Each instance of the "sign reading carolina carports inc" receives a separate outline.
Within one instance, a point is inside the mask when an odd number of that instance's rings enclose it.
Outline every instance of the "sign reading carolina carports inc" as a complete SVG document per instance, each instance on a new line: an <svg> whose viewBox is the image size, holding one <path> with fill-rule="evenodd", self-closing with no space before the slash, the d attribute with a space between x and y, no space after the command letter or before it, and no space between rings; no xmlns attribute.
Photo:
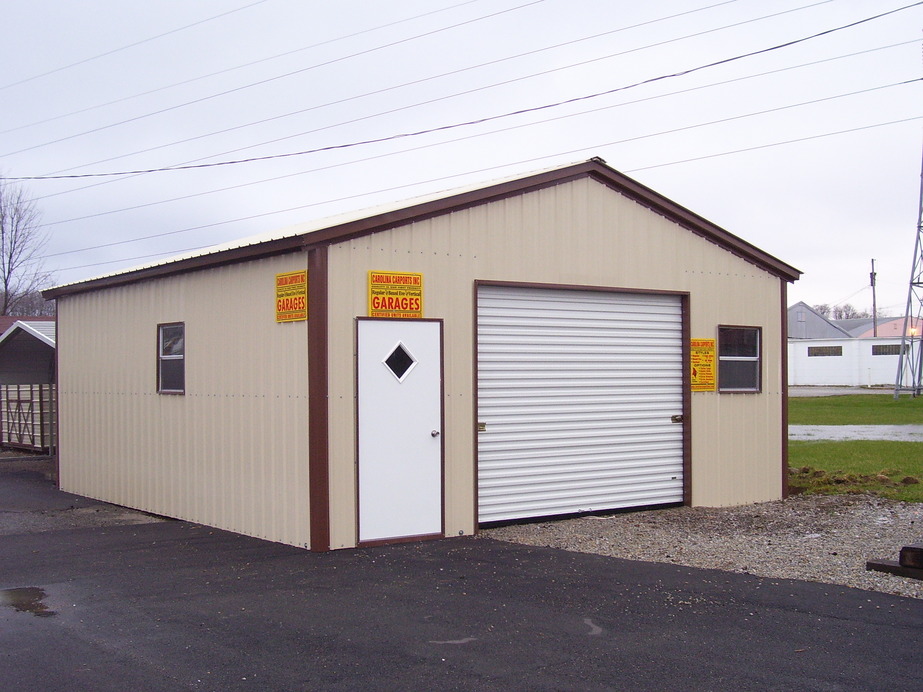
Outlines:
<svg viewBox="0 0 923 692"><path fill-rule="evenodd" d="M690 339L691 391L695 392L716 391L716 339Z"/></svg>
<svg viewBox="0 0 923 692"><path fill-rule="evenodd" d="M368 316L373 317L407 318L418 319L423 317L423 274L382 271L370 271L368 277Z"/></svg>
<svg viewBox="0 0 923 692"><path fill-rule="evenodd" d="M282 322L307 321L307 270L299 271L276 274L276 322Z"/></svg>

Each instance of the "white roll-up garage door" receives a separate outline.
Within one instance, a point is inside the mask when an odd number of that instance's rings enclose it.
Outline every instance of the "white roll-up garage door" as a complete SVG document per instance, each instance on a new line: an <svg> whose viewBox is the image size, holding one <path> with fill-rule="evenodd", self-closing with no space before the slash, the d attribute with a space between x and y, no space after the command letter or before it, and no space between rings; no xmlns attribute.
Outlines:
<svg viewBox="0 0 923 692"><path fill-rule="evenodd" d="M673 421L683 414L682 306L680 296L479 285L477 313L478 387L478 492L479 522L486 522L679 502L683 501L683 423Z"/></svg>

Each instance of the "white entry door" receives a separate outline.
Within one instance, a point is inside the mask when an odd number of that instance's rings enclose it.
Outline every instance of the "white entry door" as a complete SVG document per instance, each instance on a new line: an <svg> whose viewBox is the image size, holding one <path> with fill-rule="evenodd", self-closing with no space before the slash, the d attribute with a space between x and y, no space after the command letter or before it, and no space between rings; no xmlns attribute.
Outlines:
<svg viewBox="0 0 923 692"><path fill-rule="evenodd" d="M401 319L387 320L362 320L358 321L358 470L359 542L441 535L443 531L442 510L443 462L442 421L442 322Z"/></svg>

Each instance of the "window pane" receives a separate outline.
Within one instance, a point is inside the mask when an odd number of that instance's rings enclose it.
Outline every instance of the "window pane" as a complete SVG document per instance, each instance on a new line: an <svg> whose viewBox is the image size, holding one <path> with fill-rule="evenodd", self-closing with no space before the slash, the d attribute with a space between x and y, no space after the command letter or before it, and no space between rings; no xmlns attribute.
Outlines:
<svg viewBox="0 0 923 692"><path fill-rule="evenodd" d="M161 327L161 356L180 356L184 354L184 325L170 325Z"/></svg>
<svg viewBox="0 0 923 692"><path fill-rule="evenodd" d="M165 391L180 392L184 391L184 359L160 360L160 390Z"/></svg>
<svg viewBox="0 0 923 692"><path fill-rule="evenodd" d="M719 385L721 390L742 390L759 391L759 361L721 361L720 366Z"/></svg>
<svg viewBox="0 0 923 692"><path fill-rule="evenodd" d="M842 346L819 346L817 347L808 347L808 357L838 357L842 356Z"/></svg>
<svg viewBox="0 0 923 692"><path fill-rule="evenodd" d="M719 356L758 357L759 353L759 330L752 328L719 328Z"/></svg>
<svg viewBox="0 0 923 692"><path fill-rule="evenodd" d="M872 345L872 355L901 355L901 344L884 344L882 345ZM907 352L905 348L905 353Z"/></svg>
<svg viewBox="0 0 923 692"><path fill-rule="evenodd" d="M403 381L403 379L406 374L416 362L412 356L405 349L402 344L398 345L384 362L387 367L392 371L399 381Z"/></svg>

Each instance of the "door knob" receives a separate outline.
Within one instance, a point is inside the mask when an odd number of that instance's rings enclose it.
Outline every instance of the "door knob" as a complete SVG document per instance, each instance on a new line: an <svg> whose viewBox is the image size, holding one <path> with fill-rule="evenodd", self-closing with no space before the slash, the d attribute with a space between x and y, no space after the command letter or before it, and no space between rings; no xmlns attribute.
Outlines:
<svg viewBox="0 0 923 692"><path fill-rule="evenodd" d="M431 432L431 436L434 438L439 436L440 434L441 433L437 430L432 430Z"/></svg>

